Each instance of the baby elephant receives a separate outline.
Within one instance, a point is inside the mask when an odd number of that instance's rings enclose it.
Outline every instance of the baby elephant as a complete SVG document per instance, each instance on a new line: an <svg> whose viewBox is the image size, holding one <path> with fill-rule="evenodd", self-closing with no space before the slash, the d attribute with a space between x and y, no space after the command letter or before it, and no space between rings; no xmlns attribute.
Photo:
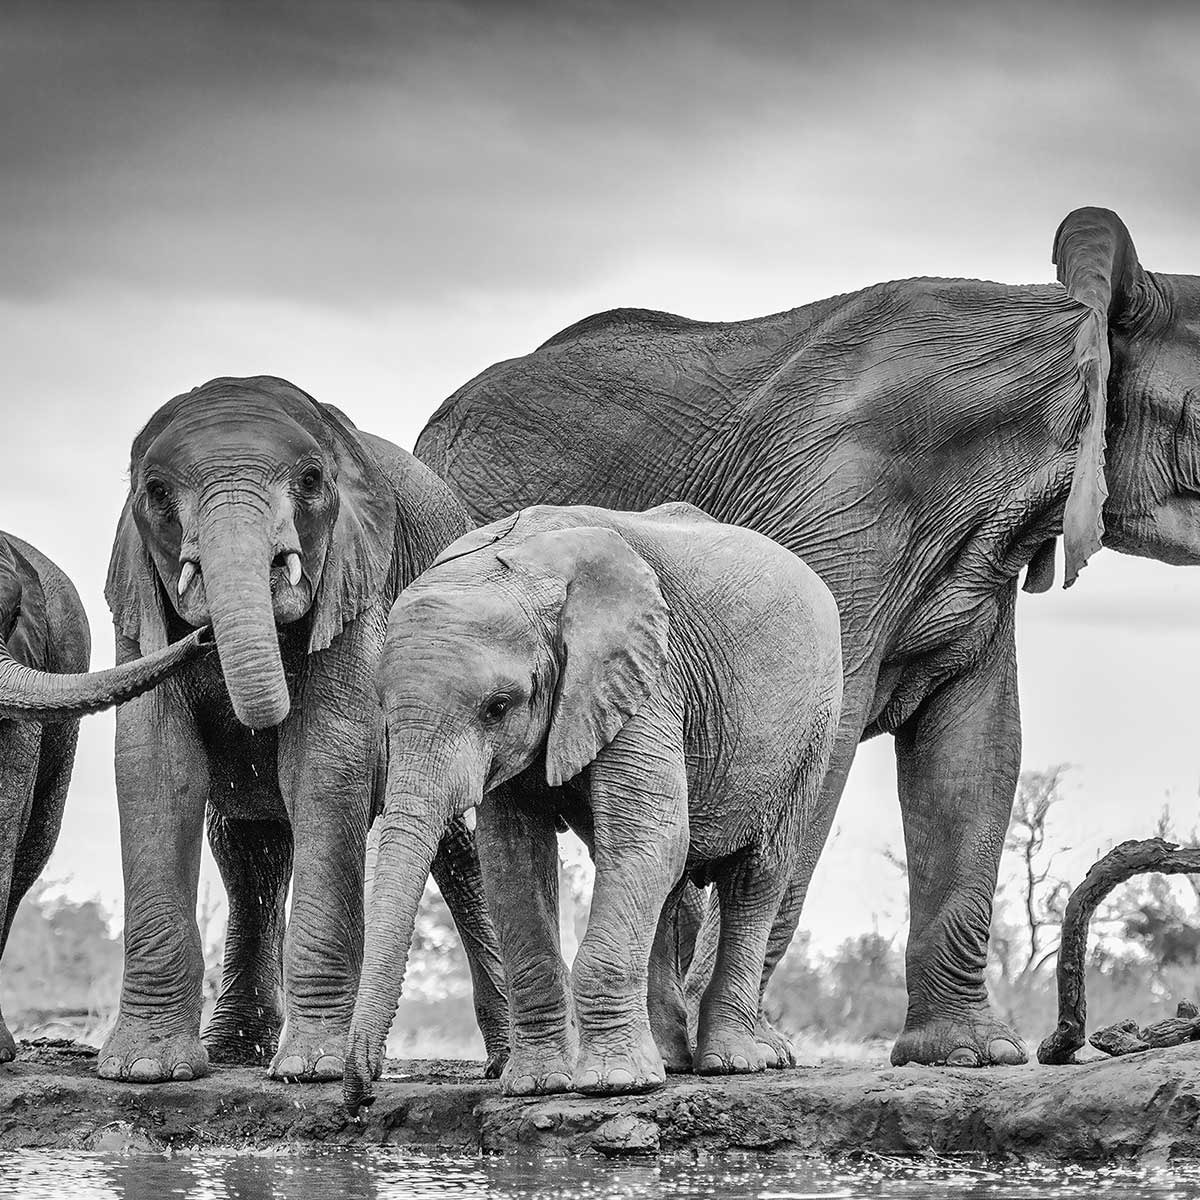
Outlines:
<svg viewBox="0 0 1200 1200"><path fill-rule="evenodd" d="M392 610L378 679L390 739L387 795L366 952L346 1059L345 1096L351 1109L362 1103L381 1063L382 1044L397 1003L416 906L446 821L476 805L485 884L500 938L511 1008L512 1049L502 1082L508 1094L641 1091L665 1081L657 1039L687 1038L682 999L665 933L653 945L660 915L689 880L715 882L720 904L718 960L700 1007L695 1065L701 1072L761 1071L765 1057L754 1036L767 940L824 774L840 712L842 681L838 612L828 589L796 556L755 532L718 523L688 504L669 504L638 514L587 507L533 507L455 541L399 598ZM570 976L575 1022L569 1020L568 977L558 947L556 824L573 827L592 849L596 872L589 923ZM674 1008L674 1018L649 1020L647 987L656 1008Z"/></svg>

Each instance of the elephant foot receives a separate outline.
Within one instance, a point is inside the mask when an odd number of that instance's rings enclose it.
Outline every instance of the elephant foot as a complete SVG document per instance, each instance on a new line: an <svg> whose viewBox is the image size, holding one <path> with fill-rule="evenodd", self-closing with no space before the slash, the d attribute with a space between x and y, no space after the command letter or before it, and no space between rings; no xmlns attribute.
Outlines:
<svg viewBox="0 0 1200 1200"><path fill-rule="evenodd" d="M774 1026L760 1011L754 1033L754 1039L768 1069L784 1069L793 1068L798 1065L798 1056L792 1041Z"/></svg>
<svg viewBox="0 0 1200 1200"><path fill-rule="evenodd" d="M645 1032L628 1040L606 1039L606 1044L598 1045L584 1041L571 1085L572 1090L591 1095L606 1095L647 1092L662 1086L665 1082L664 1064L647 1025Z"/></svg>
<svg viewBox="0 0 1200 1200"><path fill-rule="evenodd" d="M1024 1064L1028 1060L1023 1041L1013 1030L994 1016L990 1007L985 1005L956 1016L933 1019L923 1024L906 1024L891 1053L891 1063L896 1066L912 1064L978 1067Z"/></svg>
<svg viewBox="0 0 1200 1200"><path fill-rule="evenodd" d="M226 1004L223 999L218 1001L212 1016L202 1035L202 1040L213 1063L261 1066L270 1062L277 1048L282 1022L276 1015L265 1010L260 1005Z"/></svg>
<svg viewBox="0 0 1200 1200"><path fill-rule="evenodd" d="M651 1009L650 1020L654 1041L667 1074L690 1074L693 1069L693 1057L688 1035L686 1012L656 1012Z"/></svg>
<svg viewBox="0 0 1200 1200"><path fill-rule="evenodd" d="M484 1068L484 1078L491 1080L500 1079L505 1068L510 1058L510 1050L506 1040L503 1048L488 1052L488 1056Z"/></svg>
<svg viewBox="0 0 1200 1200"><path fill-rule="evenodd" d="M285 1030L281 1043L270 1064L269 1074L275 1079L287 1082L317 1082L341 1079L344 1074L346 1038L344 1032L325 1029L318 1031L289 1033Z"/></svg>
<svg viewBox="0 0 1200 1200"><path fill-rule="evenodd" d="M209 1073L208 1053L197 1035L181 1034L164 1037L156 1032L160 1022L121 1016L103 1044L98 1056L98 1073L101 1078L140 1083L154 1083L195 1080Z"/></svg>
<svg viewBox="0 0 1200 1200"><path fill-rule="evenodd" d="M755 1073L764 1071L767 1066L766 1056L755 1034L741 1030L718 1030L703 1035L695 1055L695 1070L702 1075Z"/></svg>
<svg viewBox="0 0 1200 1200"><path fill-rule="evenodd" d="M520 1050L513 1049L500 1075L502 1094L513 1096L545 1095L565 1092L571 1089L572 1069L568 1056L559 1049L550 1047L532 1047Z"/></svg>
<svg viewBox="0 0 1200 1200"><path fill-rule="evenodd" d="M2 1017L0 1017L0 1065L15 1060L17 1050L15 1040L12 1035Z"/></svg>

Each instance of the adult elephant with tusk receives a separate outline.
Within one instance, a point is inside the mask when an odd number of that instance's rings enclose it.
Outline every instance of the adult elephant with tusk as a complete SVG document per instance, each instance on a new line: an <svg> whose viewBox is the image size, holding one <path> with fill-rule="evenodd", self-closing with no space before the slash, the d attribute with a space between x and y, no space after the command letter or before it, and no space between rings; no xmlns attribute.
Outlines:
<svg viewBox="0 0 1200 1200"><path fill-rule="evenodd" d="M69 578L52 562L29 544L0 532L0 951L2 955L18 904L47 863L58 836L72 770L80 716L116 705L149 689L202 654L210 640L202 629L151 656L110 670L88 674L90 633L83 607ZM15 1056L14 1040L0 1015L0 1064Z"/></svg>
<svg viewBox="0 0 1200 1200"><path fill-rule="evenodd" d="M1053 243L1058 282L1019 287L966 279L914 279L884 283L755 320L716 324L640 310L619 310L584 319L529 354L490 367L444 403L418 440L416 453L457 489L481 524L533 503L639 509L687 499L720 520L763 532L801 556L829 584L841 610L846 687L840 733L810 838L780 913L771 958L786 946L860 739L894 734L910 886L911 928L906 950L908 1013L892 1061L984 1065L1024 1061L1021 1040L991 1011L984 980L993 893L1021 757L1013 619L1018 577L1027 567L1025 590L1043 591L1053 583L1055 541L1061 534L1069 584L1101 545L1171 563L1200 564L1200 277L1145 271L1124 223L1111 211L1085 207L1066 216ZM778 1062L791 1056L785 1041L763 1024L760 1035Z"/></svg>
<svg viewBox="0 0 1200 1200"><path fill-rule="evenodd" d="M461 507L435 475L398 447L356 428L343 414L277 377L220 378L167 402L140 432L133 445L128 498L118 525L106 593L114 616L119 663L136 662L211 622L218 655L191 666L158 691L127 706L118 714L116 762L125 888L125 965L120 1014L98 1057L102 1077L143 1081L196 1078L217 1061L270 1062L275 1077L304 1080L339 1077L362 953L363 870L366 833L382 788L384 729L373 677L390 607L399 590L465 529ZM496 1073L507 1050L507 1018L498 950L484 904L473 840L458 827L448 829L433 867L468 949L480 1026ZM201 831L204 825L230 900L220 995L201 1042L199 1029L203 964L195 913Z"/></svg>

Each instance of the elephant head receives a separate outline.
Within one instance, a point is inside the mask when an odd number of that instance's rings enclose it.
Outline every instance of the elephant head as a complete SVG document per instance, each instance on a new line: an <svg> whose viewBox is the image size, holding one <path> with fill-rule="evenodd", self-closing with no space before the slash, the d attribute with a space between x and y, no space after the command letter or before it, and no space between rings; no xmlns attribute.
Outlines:
<svg viewBox="0 0 1200 1200"><path fill-rule="evenodd" d="M540 760L548 785L559 786L574 778L607 746L648 696L665 663L668 614L654 571L615 530L595 526L547 528L547 521L525 514L471 533L449 547L429 570L401 594L392 611L377 680L388 729L389 767L365 956L346 1057L345 1098L353 1110L380 1069L384 1042L398 1003L416 911L440 837L448 822L478 804L486 794Z"/></svg>
<svg viewBox="0 0 1200 1200"><path fill-rule="evenodd" d="M207 627L151 655L109 670L82 674L67 674L48 671L53 655L47 624L46 599L38 574L21 551L0 534L0 719L62 721L115 706L152 688L204 652L212 640Z"/></svg>
<svg viewBox="0 0 1200 1200"><path fill-rule="evenodd" d="M1088 405L1063 523L1068 587L1090 555L1102 546L1175 564L1200 564L1200 277L1152 273L1141 266L1128 229L1116 214L1098 207L1073 211L1057 230L1053 251L1058 277L1071 296L1091 310L1078 335L1077 355Z"/></svg>
<svg viewBox="0 0 1200 1200"><path fill-rule="evenodd" d="M279 378L217 379L166 403L138 435L132 449L129 495L119 525L106 592L118 630L146 650L166 644L169 611L193 626L212 624L225 680L237 718L250 728L274 727L289 714L290 701L279 648L278 627L307 619L307 649L319 652L383 592L394 561L398 518L392 487L346 417Z"/></svg>

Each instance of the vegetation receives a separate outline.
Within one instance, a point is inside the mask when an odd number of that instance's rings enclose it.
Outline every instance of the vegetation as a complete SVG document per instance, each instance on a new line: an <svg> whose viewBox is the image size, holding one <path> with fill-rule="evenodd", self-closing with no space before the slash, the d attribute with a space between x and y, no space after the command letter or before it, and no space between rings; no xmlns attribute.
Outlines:
<svg viewBox="0 0 1200 1200"><path fill-rule="evenodd" d="M1000 1013L1032 1044L1053 1028L1057 1016L1054 971L1062 911L1072 885L1059 871L1060 858L1069 848L1060 835L1058 817L1068 768L1062 764L1022 774L1009 834L992 929L989 984ZM71 901L57 885L40 882L23 903L6 950L0 997L11 1026L25 1036L56 1031L63 1020L92 1040L101 1037L116 1008L120 985L121 940L111 932L109 916L97 901ZM1141 876L1116 891L1094 919L1087 988L1091 1028L1133 1015L1143 1023L1173 1014L1179 998L1200 999L1200 879ZM816 952L807 933L800 932L776 974L766 996L770 1017L796 1038L804 1060L883 1058L902 1023L905 1009L903 944L872 931L845 940L831 955ZM388 1045L390 1054L403 1057L482 1057L483 1047L475 1026L465 960L446 905L430 883L418 919L401 1008ZM564 838L560 878L562 949L570 961L585 928L593 874L583 846ZM205 1001L215 1000L223 938L223 906L206 892L198 911L206 958ZM1153 830L1130 829L1130 837L1156 835L1196 845L1196 831L1180 837L1166 808ZM903 859L887 853L888 860L903 870Z"/></svg>

